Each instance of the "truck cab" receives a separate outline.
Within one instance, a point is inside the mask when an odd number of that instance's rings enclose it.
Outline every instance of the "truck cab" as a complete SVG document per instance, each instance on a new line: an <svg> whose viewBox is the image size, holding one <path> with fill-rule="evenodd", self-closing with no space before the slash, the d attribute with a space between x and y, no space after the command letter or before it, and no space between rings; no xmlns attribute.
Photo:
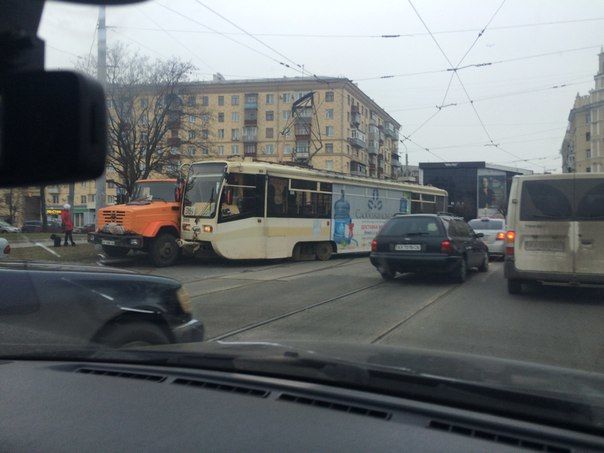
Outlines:
<svg viewBox="0 0 604 453"><path fill-rule="evenodd" d="M101 245L104 253L112 258L125 257L131 249L147 252L152 263L160 267L172 265L178 257L179 253L178 241L180 228L180 187L176 179L148 179L136 181L132 198L127 203L110 206L100 209L97 216L96 231L88 234L88 242Z"/></svg>

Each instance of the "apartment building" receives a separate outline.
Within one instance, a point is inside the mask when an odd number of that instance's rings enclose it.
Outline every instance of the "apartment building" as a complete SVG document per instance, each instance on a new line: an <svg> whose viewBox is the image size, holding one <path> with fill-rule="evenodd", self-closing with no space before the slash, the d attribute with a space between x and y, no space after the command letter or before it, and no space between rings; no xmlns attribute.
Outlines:
<svg viewBox="0 0 604 453"><path fill-rule="evenodd" d="M598 55L599 61L598 73L594 76L595 86L588 94L582 96L577 93L573 107L569 113L566 133L561 146L562 162L562 172L604 172L604 49Z"/></svg>
<svg viewBox="0 0 604 453"><path fill-rule="evenodd" d="M195 160L207 158L245 158L274 162L289 162L308 163L314 168L357 176L368 176L384 179L399 178L401 166L398 153L398 133L400 125L372 99L348 79L303 77L228 81L216 76L212 82L197 82L184 85L179 89L185 104L200 102L201 107L208 109L212 117L207 130L208 145ZM292 112L293 103L312 92L312 106L307 104L298 114ZM192 160L184 152L184 160Z"/></svg>

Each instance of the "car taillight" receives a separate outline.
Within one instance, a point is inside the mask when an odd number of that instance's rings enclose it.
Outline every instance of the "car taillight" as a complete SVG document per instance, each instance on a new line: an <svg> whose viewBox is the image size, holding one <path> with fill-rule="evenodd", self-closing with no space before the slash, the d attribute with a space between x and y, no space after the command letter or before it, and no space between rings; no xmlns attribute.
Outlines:
<svg viewBox="0 0 604 453"><path fill-rule="evenodd" d="M371 251L373 252L377 252L378 248L378 243L376 239L373 239L371 243Z"/></svg>
<svg viewBox="0 0 604 453"><path fill-rule="evenodd" d="M450 254L452 251L452 245L450 240L442 240L441 243L440 247L441 253L445 253Z"/></svg>
<svg viewBox="0 0 604 453"><path fill-rule="evenodd" d="M7 244L4 249L4 254L10 254L11 249L10 245Z"/></svg>
<svg viewBox="0 0 604 453"><path fill-rule="evenodd" d="M506 247L506 255L511 256L515 255L514 254L514 244L516 235L515 231L510 230L512 231L507 231L505 235Z"/></svg>
<svg viewBox="0 0 604 453"><path fill-rule="evenodd" d="M498 232L496 236L496 240L505 240L506 236L506 233L502 232Z"/></svg>

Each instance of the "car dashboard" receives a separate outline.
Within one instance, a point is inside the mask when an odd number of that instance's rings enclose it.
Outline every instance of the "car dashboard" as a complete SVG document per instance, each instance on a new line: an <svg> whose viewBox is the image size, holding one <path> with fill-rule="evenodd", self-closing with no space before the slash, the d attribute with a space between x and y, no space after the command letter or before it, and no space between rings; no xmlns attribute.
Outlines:
<svg viewBox="0 0 604 453"><path fill-rule="evenodd" d="M0 393L0 435L3 449L9 451L201 451L381 451L385 450L482 451L516 451L520 449L549 451L604 450L604 440L593 435L418 401L299 381L242 374L179 368L84 362L6 361L0 362L2 389Z"/></svg>

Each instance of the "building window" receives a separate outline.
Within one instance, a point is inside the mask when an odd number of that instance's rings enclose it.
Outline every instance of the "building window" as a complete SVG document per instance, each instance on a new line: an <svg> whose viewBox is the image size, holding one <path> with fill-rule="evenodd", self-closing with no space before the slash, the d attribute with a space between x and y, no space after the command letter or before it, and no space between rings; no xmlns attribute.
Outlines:
<svg viewBox="0 0 604 453"><path fill-rule="evenodd" d="M350 123L350 112L347 112L347 122Z"/></svg>
<svg viewBox="0 0 604 453"><path fill-rule="evenodd" d="M219 156L223 156L224 154L224 145L219 145L217 148L217 153Z"/></svg>
<svg viewBox="0 0 604 453"><path fill-rule="evenodd" d="M232 144L231 147L231 154L234 155L238 155L239 153L239 151L238 144Z"/></svg>
<svg viewBox="0 0 604 453"><path fill-rule="evenodd" d="M326 152L331 154L332 152L333 154L333 143L326 143L325 148Z"/></svg>
<svg viewBox="0 0 604 453"><path fill-rule="evenodd" d="M195 147L193 146L189 146L188 149L188 155L190 156L194 156L195 154Z"/></svg>
<svg viewBox="0 0 604 453"><path fill-rule="evenodd" d="M283 134L286 138L287 137L291 136L291 129L289 128L287 128L282 131L282 136Z"/></svg>
<svg viewBox="0 0 604 453"><path fill-rule="evenodd" d="M107 203L110 204L115 204L115 196L111 195L107 195Z"/></svg>
<svg viewBox="0 0 604 453"><path fill-rule="evenodd" d="M239 116L238 112L232 112L231 116L231 120L234 122L238 122L239 120Z"/></svg>
<svg viewBox="0 0 604 453"><path fill-rule="evenodd" d="M115 188L115 183L111 181L107 182L107 188L108 188L112 189Z"/></svg>
<svg viewBox="0 0 604 453"><path fill-rule="evenodd" d="M267 144L265 147L265 154L269 155L273 155L274 153L274 145L272 144Z"/></svg>
<svg viewBox="0 0 604 453"><path fill-rule="evenodd" d="M218 96L218 105L220 106L224 106L224 96L220 95L222 96Z"/></svg>
<svg viewBox="0 0 604 453"><path fill-rule="evenodd" d="M189 123L195 123L195 116L193 115L189 115Z"/></svg>
<svg viewBox="0 0 604 453"><path fill-rule="evenodd" d="M268 105L272 105L274 102L274 94L270 93L272 94L266 94L266 102L264 102Z"/></svg>
<svg viewBox="0 0 604 453"><path fill-rule="evenodd" d="M232 129L231 134L231 140L239 140L240 136L239 129Z"/></svg>
<svg viewBox="0 0 604 453"><path fill-rule="evenodd" d="M222 123L223 122L224 122L225 117L224 112L219 112L218 115L218 122Z"/></svg>
<svg viewBox="0 0 604 453"><path fill-rule="evenodd" d="M176 146L175 146L170 149L170 153L173 155L178 155L179 153L179 148Z"/></svg>
<svg viewBox="0 0 604 453"><path fill-rule="evenodd" d="M187 101L188 106L192 107L196 105L196 96L192 95L190 96L188 96Z"/></svg>
<svg viewBox="0 0 604 453"><path fill-rule="evenodd" d="M202 147L202 154L206 156L209 155L209 151L208 148L204 147L203 149Z"/></svg>
<svg viewBox="0 0 604 453"><path fill-rule="evenodd" d="M205 113L201 115L201 118L203 123L208 123L209 121L209 114Z"/></svg>
<svg viewBox="0 0 604 453"><path fill-rule="evenodd" d="M140 101L140 107L144 109L147 108L148 108L148 99L146 98L141 98Z"/></svg>
<svg viewBox="0 0 604 453"><path fill-rule="evenodd" d="M292 150L292 146L288 144L287 143L284 147L284 154L287 155L291 154Z"/></svg>
<svg viewBox="0 0 604 453"><path fill-rule="evenodd" d="M209 97L207 96L202 96L202 106L208 106L209 104Z"/></svg>
<svg viewBox="0 0 604 453"><path fill-rule="evenodd" d="M209 130L207 129L203 129L202 132L202 139L207 140L209 137Z"/></svg>
<svg viewBox="0 0 604 453"><path fill-rule="evenodd" d="M59 202L59 195L57 194L52 194L52 203L54 204L58 204Z"/></svg>
<svg viewBox="0 0 604 453"><path fill-rule="evenodd" d="M282 98L283 98L283 102L290 102L291 98L291 97L290 93L283 93Z"/></svg>
<svg viewBox="0 0 604 453"><path fill-rule="evenodd" d="M273 138L274 134L274 129L272 128L266 128L265 138Z"/></svg>
<svg viewBox="0 0 604 453"><path fill-rule="evenodd" d="M218 138L220 139L224 139L224 129L219 129L218 132Z"/></svg>
<svg viewBox="0 0 604 453"><path fill-rule="evenodd" d="M586 167L586 172L589 172L587 173L591 172L591 167Z"/></svg>
<svg viewBox="0 0 604 453"><path fill-rule="evenodd" d="M189 131L188 132L188 136L189 140L195 139L196 137L196 132L191 130Z"/></svg>
<svg viewBox="0 0 604 453"><path fill-rule="evenodd" d="M274 111L266 111L265 114L266 121L273 121L274 119Z"/></svg>
<svg viewBox="0 0 604 453"><path fill-rule="evenodd" d="M350 95L347 95L347 104L350 105L351 105L351 100Z"/></svg>
<svg viewBox="0 0 604 453"><path fill-rule="evenodd" d="M285 110L283 111L282 112L282 119L285 120L289 120L291 114L289 110Z"/></svg>
<svg viewBox="0 0 604 453"><path fill-rule="evenodd" d="M592 157L591 150L592 149L587 149L586 152L586 158L589 159Z"/></svg>
<svg viewBox="0 0 604 453"><path fill-rule="evenodd" d="M325 133L326 137L333 137L334 135L334 127L332 126L326 126Z"/></svg>
<svg viewBox="0 0 604 453"><path fill-rule="evenodd" d="M86 204L87 202L87 196L85 195L81 195L81 204Z"/></svg>
<svg viewBox="0 0 604 453"><path fill-rule="evenodd" d="M231 105L236 106L234 105L239 105L239 96L237 95L232 95L231 98Z"/></svg>
<svg viewBox="0 0 604 453"><path fill-rule="evenodd" d="M591 139L591 134L590 132L586 132L585 137L586 141L590 141Z"/></svg>
<svg viewBox="0 0 604 453"><path fill-rule="evenodd" d="M331 171L333 171L333 160L327 160L326 163L326 170Z"/></svg>
<svg viewBox="0 0 604 453"><path fill-rule="evenodd" d="M588 111L585 115L585 123L588 124L591 122L591 113L589 112Z"/></svg>
<svg viewBox="0 0 604 453"><path fill-rule="evenodd" d="M325 111L325 115L326 119L333 119L334 117L334 110L332 109L328 109Z"/></svg>
<svg viewBox="0 0 604 453"><path fill-rule="evenodd" d="M333 102L334 100L334 92L332 91L327 91L325 94L325 101L328 102Z"/></svg>

